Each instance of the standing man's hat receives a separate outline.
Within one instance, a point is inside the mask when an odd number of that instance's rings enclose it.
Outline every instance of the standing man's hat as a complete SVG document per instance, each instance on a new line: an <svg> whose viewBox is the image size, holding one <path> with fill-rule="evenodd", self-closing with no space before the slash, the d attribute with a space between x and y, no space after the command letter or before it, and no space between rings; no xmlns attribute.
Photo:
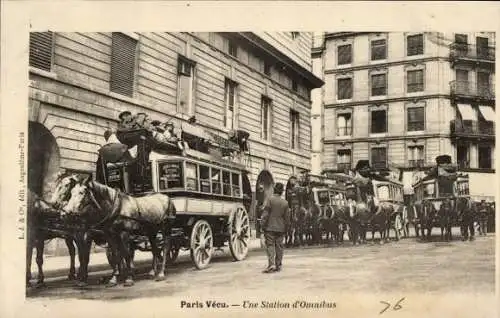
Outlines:
<svg viewBox="0 0 500 318"><path fill-rule="evenodd" d="M284 184L279 182L275 184L274 189L274 193L282 195L280 194L282 194L284 190Z"/></svg>
<svg viewBox="0 0 500 318"><path fill-rule="evenodd" d="M118 119L124 119L122 118L126 115L132 115L130 111L124 111L120 113L118 117L120 118Z"/></svg>

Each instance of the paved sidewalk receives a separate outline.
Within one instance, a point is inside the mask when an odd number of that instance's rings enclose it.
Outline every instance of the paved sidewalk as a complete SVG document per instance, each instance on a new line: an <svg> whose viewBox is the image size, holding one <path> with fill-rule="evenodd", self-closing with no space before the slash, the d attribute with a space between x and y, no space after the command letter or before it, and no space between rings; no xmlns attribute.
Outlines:
<svg viewBox="0 0 500 318"><path fill-rule="evenodd" d="M47 257L44 258L43 270L46 278L64 277L68 275L69 271L70 260L69 256L53 256ZM110 269L105 252L96 252L90 254L89 272L95 272L109 270ZM152 258L151 252L136 251L134 259L134 263L136 267L139 267L151 264ZM249 245L249 250L253 250L260 249L260 239L252 238ZM33 256L32 271L33 277L37 277L38 272L36 262L35 263L36 258ZM179 258L185 258L190 256L189 250L185 251L181 250L179 254ZM225 254L230 255L229 247L224 247L223 250ZM77 271L79 266L78 257L77 255L75 261Z"/></svg>

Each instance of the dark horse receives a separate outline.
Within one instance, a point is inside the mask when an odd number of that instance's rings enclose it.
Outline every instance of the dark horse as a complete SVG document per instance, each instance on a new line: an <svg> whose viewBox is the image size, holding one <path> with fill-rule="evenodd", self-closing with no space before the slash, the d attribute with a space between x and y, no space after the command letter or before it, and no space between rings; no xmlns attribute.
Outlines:
<svg viewBox="0 0 500 318"><path fill-rule="evenodd" d="M468 239L473 242L475 233L474 224L477 214L477 209L475 205L470 198L462 197L457 198L455 209L459 224L460 224L462 239L464 241Z"/></svg>
<svg viewBox="0 0 500 318"><path fill-rule="evenodd" d="M113 272L108 285L113 286L117 284L120 271L122 269L126 278L124 286L133 286L133 256L132 241L135 236L145 236L149 241L153 255L153 269L156 280L161 280L165 278L167 256L171 247L170 237L171 227L176 215L175 206L168 196L160 193L150 194L140 197L133 197L87 178L72 189L70 199L63 210L69 215L77 217L89 226L88 231L96 231L104 235L112 251L109 255L112 259ZM82 265L83 280L87 280L88 264L88 256ZM83 213L85 206L93 206L90 213ZM89 250L84 255L90 255ZM124 263L124 268L119 267ZM157 269L161 264L161 270ZM160 234L161 240L157 239Z"/></svg>
<svg viewBox="0 0 500 318"><path fill-rule="evenodd" d="M432 229L439 221L438 211L435 207L432 201L428 200L423 200L420 206L420 209L417 209L418 218L420 222L420 226L422 238L422 240L430 240L431 236Z"/></svg>
<svg viewBox="0 0 500 318"><path fill-rule="evenodd" d="M441 231L441 240L450 241L452 240L452 226L455 219L455 210L452 201L448 198L444 199L439 208L438 214Z"/></svg>
<svg viewBox="0 0 500 318"><path fill-rule="evenodd" d="M38 274L37 285L44 285L43 260L45 241L56 238L63 238L68 248L70 259L70 267L68 277L71 280L76 278L75 261L76 252L74 243L75 239L72 234L63 230L56 230L52 227L57 223L60 224L60 214L58 210L69 198L69 190L79 181L79 177L74 174L60 174L56 181L56 186L49 202L44 201L43 199L30 189L28 189L27 202L27 229L26 252L26 285L30 286L33 249L36 248L36 260L38 268Z"/></svg>

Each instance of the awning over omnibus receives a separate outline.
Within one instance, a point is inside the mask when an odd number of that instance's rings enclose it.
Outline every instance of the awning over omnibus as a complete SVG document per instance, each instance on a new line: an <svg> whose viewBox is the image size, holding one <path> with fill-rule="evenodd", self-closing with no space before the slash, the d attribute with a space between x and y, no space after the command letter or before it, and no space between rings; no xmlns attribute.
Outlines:
<svg viewBox="0 0 500 318"><path fill-rule="evenodd" d="M496 117L495 112L493 108L489 106L479 106L479 109L485 120L494 122Z"/></svg>
<svg viewBox="0 0 500 318"><path fill-rule="evenodd" d="M476 115L471 105L467 104L458 104L457 106L462 116L462 120L470 120L475 121L476 119Z"/></svg>

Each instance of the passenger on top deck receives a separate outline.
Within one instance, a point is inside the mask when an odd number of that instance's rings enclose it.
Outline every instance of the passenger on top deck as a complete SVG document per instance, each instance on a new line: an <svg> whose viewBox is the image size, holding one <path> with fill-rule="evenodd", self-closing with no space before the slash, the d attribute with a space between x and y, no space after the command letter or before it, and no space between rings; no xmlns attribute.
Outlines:
<svg viewBox="0 0 500 318"><path fill-rule="evenodd" d="M140 112L142 113L137 113L135 117L135 121L139 128L143 128L149 131L151 131L153 130L153 126L151 124L151 120L150 120L148 115L144 113Z"/></svg>
<svg viewBox="0 0 500 318"><path fill-rule="evenodd" d="M130 129L134 129L136 125L134 118L131 113L131 112L128 111L124 111L119 114L119 116L120 122L118 126L119 129L126 129L124 130Z"/></svg>

